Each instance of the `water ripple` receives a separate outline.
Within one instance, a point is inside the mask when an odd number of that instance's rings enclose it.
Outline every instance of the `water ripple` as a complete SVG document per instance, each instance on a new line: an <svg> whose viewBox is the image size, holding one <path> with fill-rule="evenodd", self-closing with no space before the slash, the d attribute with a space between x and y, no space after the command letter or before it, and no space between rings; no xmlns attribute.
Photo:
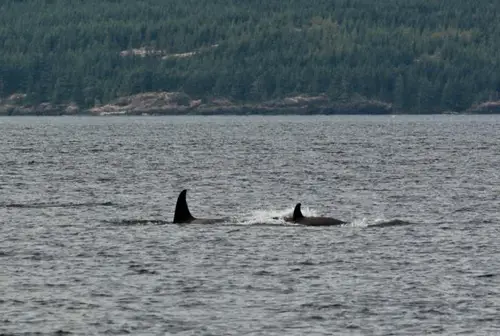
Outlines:
<svg viewBox="0 0 500 336"><path fill-rule="evenodd" d="M500 286L498 243L500 210L500 156L496 153L500 143L500 118L495 116L417 116L287 117L257 117L3 118L0 127L0 191L0 335L150 335L154 334L345 335L497 334ZM287 224L281 217L290 215L296 202L302 202L306 215L330 215L350 222L347 226L331 228L311 228ZM229 217L229 222L218 225L171 225L177 194L189 188L188 200L191 211L198 217Z"/></svg>

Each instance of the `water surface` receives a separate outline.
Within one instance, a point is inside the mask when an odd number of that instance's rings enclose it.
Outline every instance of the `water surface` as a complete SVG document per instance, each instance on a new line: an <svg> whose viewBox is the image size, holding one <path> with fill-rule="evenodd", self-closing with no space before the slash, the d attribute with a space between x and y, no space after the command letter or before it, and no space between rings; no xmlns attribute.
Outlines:
<svg viewBox="0 0 500 336"><path fill-rule="evenodd" d="M348 335L497 334L499 330L500 253L498 249L499 218L500 116L348 116L284 117L114 117L0 118L0 334L147 335L305 335ZM296 202L302 202L305 214L328 215L350 222L346 227L315 228L294 226L271 217L290 214ZM191 212L199 217L228 216L232 219L222 225L171 225L177 194L186 187ZM412 225L384 228L375 226L381 221L393 219L412 221Z"/></svg>

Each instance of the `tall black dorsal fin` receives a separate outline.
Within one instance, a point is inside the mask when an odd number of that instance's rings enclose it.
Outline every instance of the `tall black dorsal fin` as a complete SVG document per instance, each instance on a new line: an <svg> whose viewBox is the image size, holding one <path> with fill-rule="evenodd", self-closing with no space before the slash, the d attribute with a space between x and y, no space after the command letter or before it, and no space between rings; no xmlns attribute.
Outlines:
<svg viewBox="0 0 500 336"><path fill-rule="evenodd" d="M293 215L293 220L298 220L296 219L304 218L304 217L301 211L301 203L297 203L297 205L295 207Z"/></svg>
<svg viewBox="0 0 500 336"><path fill-rule="evenodd" d="M189 221L195 219L191 214L188 208L188 206L186 200L186 196L187 190L185 189L183 190L182 190L178 197L175 210L173 223L184 223Z"/></svg>

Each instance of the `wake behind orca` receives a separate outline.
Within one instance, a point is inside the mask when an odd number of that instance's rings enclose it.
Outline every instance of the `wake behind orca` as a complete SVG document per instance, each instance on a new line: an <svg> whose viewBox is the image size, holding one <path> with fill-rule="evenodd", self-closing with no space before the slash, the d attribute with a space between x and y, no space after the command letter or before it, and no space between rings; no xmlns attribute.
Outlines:
<svg viewBox="0 0 500 336"><path fill-rule="evenodd" d="M192 216L188 208L186 197L187 190L185 189L181 191L178 197L175 209L174 217L173 222L175 224L210 224L221 223L227 221L227 218L196 218Z"/></svg>
<svg viewBox="0 0 500 336"><path fill-rule="evenodd" d="M366 226L369 228L377 228L392 227L396 227L410 225L414 223L408 221L397 219L392 219L394 220L384 221L370 225Z"/></svg>

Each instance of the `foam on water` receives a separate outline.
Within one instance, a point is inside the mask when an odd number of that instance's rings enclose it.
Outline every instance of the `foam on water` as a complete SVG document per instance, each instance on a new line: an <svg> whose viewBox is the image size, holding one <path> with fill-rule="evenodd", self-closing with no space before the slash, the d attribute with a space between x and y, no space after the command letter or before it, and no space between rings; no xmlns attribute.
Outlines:
<svg viewBox="0 0 500 336"><path fill-rule="evenodd" d="M364 217L360 219L355 219L347 224L346 225L346 226L357 227L366 227L370 225L369 223L370 221L368 218Z"/></svg>

